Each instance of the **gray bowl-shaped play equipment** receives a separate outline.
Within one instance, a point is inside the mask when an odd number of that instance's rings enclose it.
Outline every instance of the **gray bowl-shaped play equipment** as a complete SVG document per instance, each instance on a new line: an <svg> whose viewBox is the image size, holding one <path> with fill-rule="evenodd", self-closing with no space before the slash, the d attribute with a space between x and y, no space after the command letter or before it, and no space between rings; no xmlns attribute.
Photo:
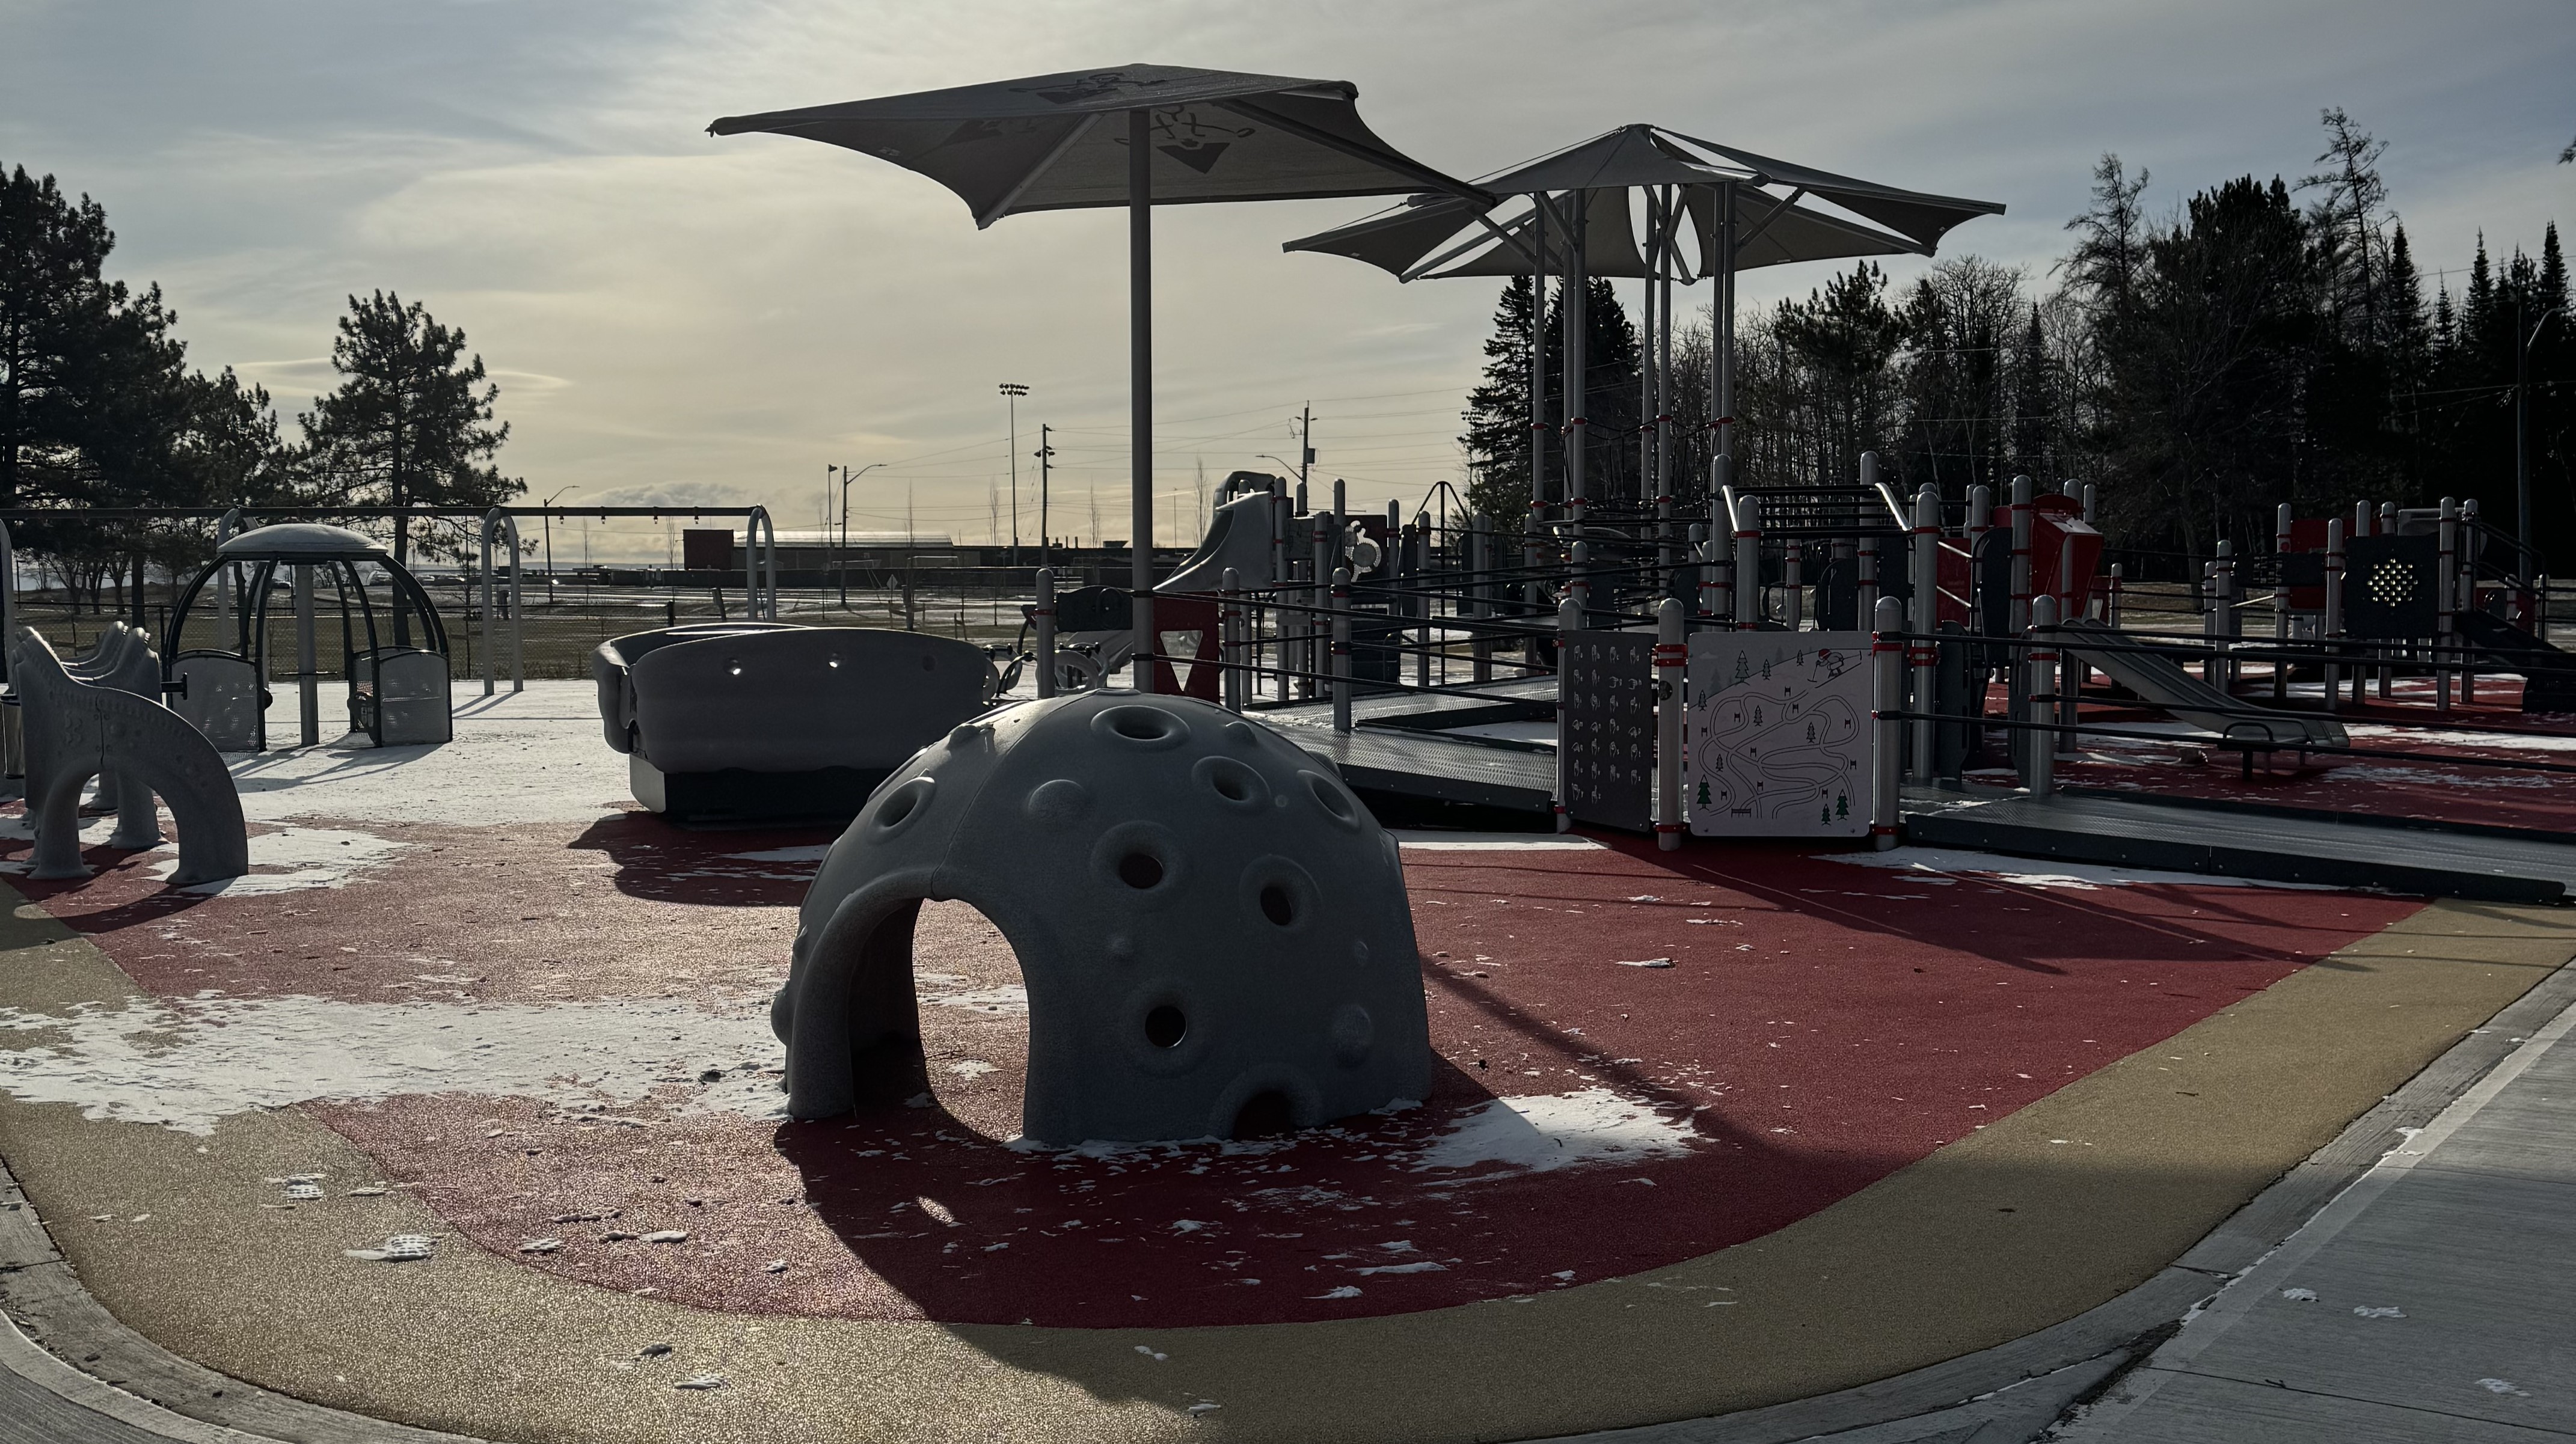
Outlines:
<svg viewBox="0 0 2576 1444"><path fill-rule="evenodd" d="M437 744L452 738L448 639L437 611L416 578L379 543L347 528L314 523L283 523L243 531L219 544L215 560L185 588L167 631L173 651L163 665L170 706L223 751L265 750L271 668L269 611L275 583L284 569L296 616L296 681L309 683L316 671L315 630L305 622L318 611L320 586L327 581L334 595L344 649L342 673L348 685L349 727L380 745ZM187 622L211 582L216 589L218 637L226 646L180 650ZM368 569L381 573L390 597L381 615L370 594Z"/></svg>
<svg viewBox="0 0 2576 1444"><path fill-rule="evenodd" d="M831 850L803 904L790 978L773 1005L773 1027L787 1048L789 1112L798 1119L832 1116L855 1106L859 1056L876 1047L919 1046L909 943L922 901L962 899L991 919L1014 949L1026 982L1030 1034L1023 1131L1042 1144L1185 1139L1307 1126L1424 1097L1432 1067L1418 955L1395 841L1323 764L1268 727L1191 699L1109 690L1020 704L960 725L892 776Z"/></svg>
<svg viewBox="0 0 2576 1444"><path fill-rule="evenodd" d="M954 639L894 630L714 622L610 638L594 651L592 666L608 746L629 756L630 783L643 805L680 823L851 817L877 785L926 745L991 705L998 679L982 649Z"/></svg>

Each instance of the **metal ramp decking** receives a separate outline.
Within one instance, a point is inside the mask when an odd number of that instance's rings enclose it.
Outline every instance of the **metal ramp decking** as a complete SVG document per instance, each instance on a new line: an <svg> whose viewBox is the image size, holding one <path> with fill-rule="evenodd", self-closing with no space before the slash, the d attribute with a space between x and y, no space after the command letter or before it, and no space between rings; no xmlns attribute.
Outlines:
<svg viewBox="0 0 2576 1444"><path fill-rule="evenodd" d="M1909 788L1904 797L1905 837L1914 844L1978 849L2020 856L2513 903L2562 903L2576 890L2576 847L2547 834L2488 828L2454 830L2311 815L2198 807L2185 800L2136 801L2084 795L1982 795Z"/></svg>
<svg viewBox="0 0 2576 1444"><path fill-rule="evenodd" d="M1249 714L1280 728L1309 752L1332 761L1353 790L1407 801L1494 809L1542 822L1552 817L1555 776L1554 750L1534 744L1453 736L1434 729L1554 714L1555 678L1544 676L1479 685L1477 695L1385 693L1354 698L1352 733L1334 732L1330 702L1307 702L1248 709Z"/></svg>

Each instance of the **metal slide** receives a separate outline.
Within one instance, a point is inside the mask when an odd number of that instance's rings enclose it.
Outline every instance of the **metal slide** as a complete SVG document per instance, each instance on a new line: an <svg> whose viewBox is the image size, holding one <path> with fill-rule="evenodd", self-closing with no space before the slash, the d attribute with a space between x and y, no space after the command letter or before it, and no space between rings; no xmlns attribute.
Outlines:
<svg viewBox="0 0 2576 1444"><path fill-rule="evenodd" d="M2454 621L2463 642L2476 649L2487 661L2525 676L2521 710L2528 712L2576 711L2576 657L2529 632L2479 609L2459 613Z"/></svg>
<svg viewBox="0 0 2576 1444"><path fill-rule="evenodd" d="M2168 657L2139 651L2099 649L2086 646L2087 639L2098 643L2126 641L2125 634L2097 622L2073 620L2060 624L2066 650L2076 653L2150 704L2164 709L2177 719L2235 741L2290 747L2348 745L2348 736L2339 720L2320 714L2284 713L2260 718L2228 715L2249 705L2190 674Z"/></svg>

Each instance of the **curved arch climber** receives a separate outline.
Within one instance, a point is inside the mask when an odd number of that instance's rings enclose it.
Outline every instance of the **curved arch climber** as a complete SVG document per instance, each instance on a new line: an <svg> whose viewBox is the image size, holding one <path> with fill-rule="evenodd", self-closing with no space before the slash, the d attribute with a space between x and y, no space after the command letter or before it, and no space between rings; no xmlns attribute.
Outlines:
<svg viewBox="0 0 2576 1444"><path fill-rule="evenodd" d="M79 792L88 779L108 770L122 776L120 823L110 845L141 848L160 841L151 801L155 793L168 802L180 829L180 866L170 882L183 886L242 875L249 870L246 825L235 785L218 752L193 725L148 697L74 677L39 633L23 627L17 637L12 681L19 694L26 745L27 801L36 821L31 876L41 880L86 877L90 871L79 855Z"/></svg>

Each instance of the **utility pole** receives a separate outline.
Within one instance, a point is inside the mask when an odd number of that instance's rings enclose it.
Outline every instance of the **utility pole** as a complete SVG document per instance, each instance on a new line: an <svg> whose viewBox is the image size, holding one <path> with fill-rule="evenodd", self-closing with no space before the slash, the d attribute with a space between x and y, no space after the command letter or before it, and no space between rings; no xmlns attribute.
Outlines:
<svg viewBox="0 0 2576 1444"><path fill-rule="evenodd" d="M2523 324L2523 301L2517 296L2515 311L2515 334L2517 341L2515 396L2516 484L2519 541L2524 553L2526 569L2530 566L2533 531L2527 448L2527 377L2529 353L2541 331L2563 308L2553 307L2525 332Z"/></svg>
<svg viewBox="0 0 2576 1444"><path fill-rule="evenodd" d="M1017 482L1016 399L1028 394L1028 387L1022 383L1005 383L999 384L999 392L1005 397L1010 416L1010 467L1012 518L1011 531L1011 564L1016 565L1019 559L1020 539L1018 524L1020 517Z"/></svg>
<svg viewBox="0 0 2576 1444"><path fill-rule="evenodd" d="M1051 566L1051 534L1049 528L1049 504L1051 489L1051 458L1055 454L1050 441L1051 425L1041 424L1041 446L1035 455L1041 466L1041 566Z"/></svg>
<svg viewBox="0 0 2576 1444"><path fill-rule="evenodd" d="M1311 440L1312 415L1310 402L1301 407L1301 420L1299 429L1301 453L1298 469L1298 477L1301 488L1309 481L1309 469L1316 456Z"/></svg>

